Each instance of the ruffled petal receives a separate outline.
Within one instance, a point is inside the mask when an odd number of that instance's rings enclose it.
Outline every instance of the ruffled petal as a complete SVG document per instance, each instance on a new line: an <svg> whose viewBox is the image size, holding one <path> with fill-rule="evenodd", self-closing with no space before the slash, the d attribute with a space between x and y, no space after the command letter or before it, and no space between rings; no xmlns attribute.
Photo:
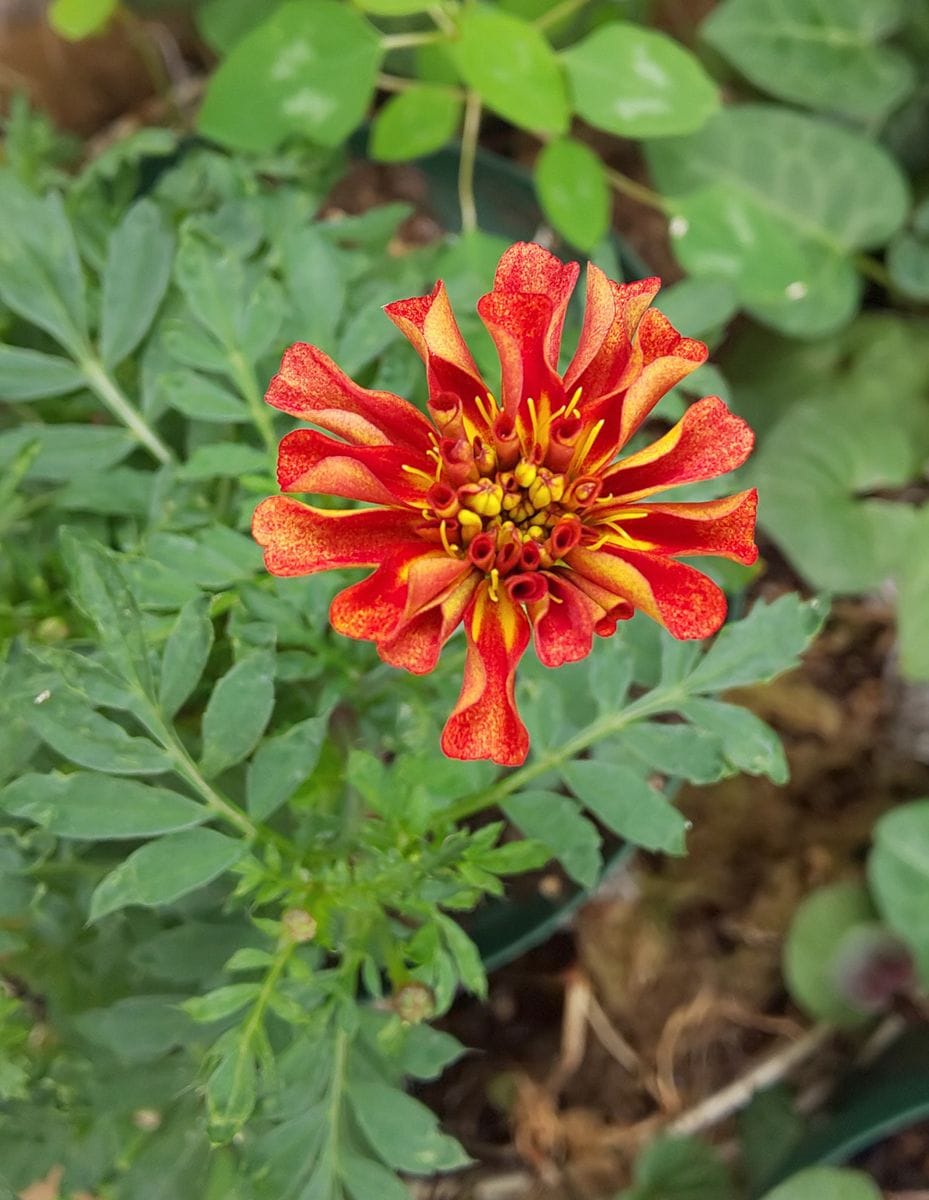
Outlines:
<svg viewBox="0 0 929 1200"><path fill-rule="evenodd" d="M553 668L582 659L590 653L596 626L608 616L608 612L594 599L576 587L558 572L547 573L548 593L541 601L526 606L533 628L535 650L540 661L546 667Z"/></svg>
<svg viewBox="0 0 929 1200"><path fill-rule="evenodd" d="M439 280L430 294L386 304L384 311L410 341L426 365L430 399L435 400L450 394L458 398L463 411L478 428L483 430L485 425L481 407L474 403L475 395L483 399L488 390L457 325L443 282Z"/></svg>
<svg viewBox="0 0 929 1200"><path fill-rule="evenodd" d="M450 757L470 760L489 758L503 766L518 766L525 760L529 745L528 733L517 712L514 693L516 667L529 642L529 622L521 609L502 588L497 601L491 600L488 585L485 581L477 589L465 618L468 646L461 694L442 734L442 750Z"/></svg>
<svg viewBox="0 0 929 1200"><path fill-rule="evenodd" d="M668 629L678 639L702 639L715 633L723 623L726 613L726 597L713 581L693 568L676 560L641 552L605 546L595 552L580 546L567 555L567 564L580 575L624 600Z"/></svg>
<svg viewBox="0 0 929 1200"><path fill-rule="evenodd" d="M422 523L421 514L387 509L369 509L353 511L332 511L315 508L285 496L275 496L262 501L255 510L252 523L252 535L263 548L266 567L273 574L281 576L304 575L337 568L377 566L391 550L404 545L424 546L416 537L416 527Z"/></svg>
<svg viewBox="0 0 929 1200"><path fill-rule="evenodd" d="M624 525L621 514L617 516L617 521L642 549L665 556L694 555L712 555L728 558L745 565L755 563L758 553L754 538L758 491L752 489L727 497L707 502L641 505L638 510L645 513Z"/></svg>
<svg viewBox="0 0 929 1200"><path fill-rule="evenodd" d="M744 420L732 413L719 397L708 397L694 403L668 433L651 445L619 462L603 475L602 495L629 498L645 497L678 485L714 478L742 466L750 454L754 443L754 434Z"/></svg>
<svg viewBox="0 0 929 1200"><path fill-rule="evenodd" d="M565 263L536 243L516 243L501 256L495 275L493 292L509 294L538 294L548 297L552 306L543 346L545 356L550 367L556 371L558 365L561 337L567 308L579 274L579 264Z"/></svg>
<svg viewBox="0 0 929 1200"><path fill-rule="evenodd" d="M464 573L444 596L398 627L391 637L378 643L378 652L385 662L417 674L429 673L436 666L442 647L460 623L465 612L480 581L480 577L473 569Z"/></svg>
<svg viewBox="0 0 929 1200"><path fill-rule="evenodd" d="M285 436L279 447L277 476L282 491L322 494L386 505L415 503L422 500L434 481L434 463L423 454L391 445L357 446L338 441L316 431L300 428Z"/></svg>
<svg viewBox="0 0 929 1200"><path fill-rule="evenodd" d="M632 354L633 342L639 323L660 288L661 282L657 276L629 283L614 283L595 265L589 264L587 276L587 296L583 323L576 352L565 374L565 387L568 394L573 394L578 386L582 389L580 411L603 395L613 393L619 386Z"/></svg>
<svg viewBox="0 0 929 1200"><path fill-rule="evenodd" d="M434 431L425 416L409 402L389 392L365 389L354 383L330 358L317 348L298 342L285 352L280 369L269 385L265 400L274 407L313 423L357 445L380 445L388 443L425 452L433 443Z"/></svg>

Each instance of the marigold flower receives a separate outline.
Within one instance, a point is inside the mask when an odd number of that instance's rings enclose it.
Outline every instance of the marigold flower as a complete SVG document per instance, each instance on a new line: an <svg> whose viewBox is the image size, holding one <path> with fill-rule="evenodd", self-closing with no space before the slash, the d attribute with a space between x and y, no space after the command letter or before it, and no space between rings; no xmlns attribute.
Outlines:
<svg viewBox="0 0 929 1200"><path fill-rule="evenodd" d="M279 450L278 479L283 492L327 494L375 506L347 511L322 510L280 494L259 504L252 527L270 572L285 577L344 567L377 568L334 598L329 615L336 631L374 641L383 660L416 673L431 672L448 637L463 621L468 649L461 694L442 734L442 748L450 756L518 766L528 753L528 736L513 699L516 666L532 637L541 663L552 668L587 656L595 634L606 637L639 609L681 639L704 638L720 628L727 608L721 589L678 556L717 555L750 565L754 560L755 490L703 503L652 502L650 497L681 484L712 478L742 465L752 449L753 433L717 396L698 400L669 432L645 449L617 457L663 395L707 358L704 344L681 336L660 312L649 307L661 284L657 278L617 285L593 264L588 267L586 311L576 353L562 376L557 372L562 326L580 267L563 263L538 245L522 243L508 249L478 310L499 352L503 378L499 403L483 381L459 330L441 281L429 295L390 303L385 310L425 361L429 389L428 416L397 395L357 386L320 349L300 343L287 350L266 401L337 436L301 428L285 436Z"/></svg>

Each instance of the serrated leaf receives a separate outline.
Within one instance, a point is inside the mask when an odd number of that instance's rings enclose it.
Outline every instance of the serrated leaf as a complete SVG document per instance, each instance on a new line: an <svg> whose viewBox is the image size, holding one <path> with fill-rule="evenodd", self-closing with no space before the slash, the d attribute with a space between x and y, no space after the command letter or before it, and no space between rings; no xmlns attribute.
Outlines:
<svg viewBox="0 0 929 1200"><path fill-rule="evenodd" d="M238 860L245 851L244 844L210 829L196 829L160 838L137 849L104 878L94 891L90 901L89 921L95 921L119 909L132 905L154 907L171 903L217 878Z"/></svg>
<svg viewBox="0 0 929 1200"><path fill-rule="evenodd" d="M904 19L904 7L900 0L724 0L701 26L701 35L757 86L787 101L861 120L880 120L906 97L915 83L915 72L909 59L899 50L880 44L900 27Z"/></svg>
<svg viewBox="0 0 929 1200"><path fill-rule="evenodd" d="M203 745L201 760L204 773L210 777L247 758L258 743L270 717L274 704L274 653L260 649L240 660L216 683L205 710L202 723Z"/></svg>
<svg viewBox="0 0 929 1200"><path fill-rule="evenodd" d="M388 162L409 160L437 151L454 136L461 118L462 103L459 97L446 88L426 85L412 87L390 98L378 111L372 123L370 142L370 154L374 159Z"/></svg>
<svg viewBox="0 0 929 1200"><path fill-rule="evenodd" d="M172 718L194 690L205 668L213 642L213 626L209 614L209 600L205 597L196 597L183 606L166 641L161 662L159 684L159 706L167 717Z"/></svg>
<svg viewBox="0 0 929 1200"><path fill-rule="evenodd" d="M603 164L597 154L584 144L568 137L548 143L541 152L534 167L535 183L545 215L559 233L580 250L589 251L602 239L610 224L610 191Z"/></svg>
<svg viewBox="0 0 929 1200"><path fill-rule="evenodd" d="M441 913L436 913L434 918L437 922L460 975L463 985L477 996L486 998L487 990L486 976L477 947L464 931L455 921Z"/></svg>
<svg viewBox="0 0 929 1200"><path fill-rule="evenodd" d="M565 765L561 771L570 787L589 810L617 835L647 849L679 855L684 854L687 822L679 811L658 791L650 786L643 777L632 768L616 764L590 760L579 760Z"/></svg>
<svg viewBox="0 0 929 1200"><path fill-rule="evenodd" d="M102 280L100 342L101 359L105 365L113 368L133 351L149 329L166 291L170 278L175 239L156 205L150 199L141 199L129 208L110 237Z"/></svg>
<svg viewBox="0 0 929 1200"><path fill-rule="evenodd" d="M705 784L718 781L727 773L719 738L705 730L686 725L649 722L636 722L625 729L618 744L620 750L632 755L653 770L669 777L680 777L694 783Z"/></svg>
<svg viewBox="0 0 929 1200"><path fill-rule="evenodd" d="M552 48L534 24L483 3L474 3L463 8L459 20L459 37L451 46L452 56L465 82L478 92L486 105L521 128L557 134L565 133L569 119L569 109L561 66Z"/></svg>
<svg viewBox="0 0 929 1200"><path fill-rule="evenodd" d="M690 133L701 128L720 105L719 91L696 58L669 36L625 21L608 21L563 54L576 111L593 126L624 137L657 138Z"/></svg>
<svg viewBox="0 0 929 1200"><path fill-rule="evenodd" d="M438 1130L436 1117L422 1104L397 1089L381 1083L357 1082L350 1087L348 1099L363 1134L383 1161L395 1169L421 1175L450 1170L466 1165L471 1161L456 1141Z"/></svg>
<svg viewBox="0 0 929 1200"><path fill-rule="evenodd" d="M676 710L689 721L720 739L724 756L733 767L750 775L765 775L778 785L786 784L789 776L789 769L783 746L777 734L748 709L710 699L690 699Z"/></svg>
<svg viewBox="0 0 929 1200"><path fill-rule="evenodd" d="M523 833L549 847L553 856L558 858L570 876L584 887L592 887L599 877L602 864L599 847L601 840L596 828L581 813L576 803L568 798L552 792L540 791L524 791L508 797L500 803L503 812Z"/></svg>
<svg viewBox="0 0 929 1200"><path fill-rule="evenodd" d="M31 820L59 837L96 840L145 838L193 827L208 819L211 814L204 806L175 792L143 784L130 779L115 779L103 775L78 772L68 775L52 774L46 775L26 774L0 791L0 808L16 816Z"/></svg>
<svg viewBox="0 0 929 1200"><path fill-rule="evenodd" d="M81 533L65 528L60 535L62 555L69 575L74 596L79 606L97 627L101 641L111 659L128 680L137 683L143 694L152 695L153 684L146 642L138 612L131 594L113 556L101 545Z"/></svg>
<svg viewBox="0 0 929 1200"><path fill-rule="evenodd" d="M805 602L791 592L768 604L757 602L748 616L724 627L685 682L690 693L718 691L770 680L795 665L821 627L826 615L826 606L816 601Z"/></svg>
<svg viewBox="0 0 929 1200"><path fill-rule="evenodd" d="M260 25L239 40L211 78L198 120L201 133L235 149L261 152L273 149L290 134L298 134L326 146L338 146L363 118L373 92L382 50L375 30L356 12L331 0L316 0L311 6L297 0L277 7Z"/></svg>
<svg viewBox="0 0 929 1200"><path fill-rule="evenodd" d="M124 775L160 774L172 769L173 761L165 751L147 738L130 735L123 727L99 714L74 693L62 686L46 689L24 708L23 715L46 743L68 760L80 766L109 774Z"/></svg>
<svg viewBox="0 0 929 1200"><path fill-rule="evenodd" d="M0 344L0 400L17 403L70 393L86 386L86 380L79 368L70 360L60 356L12 345Z"/></svg>
<svg viewBox="0 0 929 1200"><path fill-rule="evenodd" d="M266 820L309 778L317 764L328 729L328 717L313 717L294 725L287 732L263 742L249 764L246 783L247 809L256 822Z"/></svg>

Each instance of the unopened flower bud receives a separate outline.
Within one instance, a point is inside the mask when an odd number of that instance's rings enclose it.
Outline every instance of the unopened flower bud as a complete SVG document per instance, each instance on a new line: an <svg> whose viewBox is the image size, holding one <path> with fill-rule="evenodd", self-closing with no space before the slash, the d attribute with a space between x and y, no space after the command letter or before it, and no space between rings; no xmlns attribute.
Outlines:
<svg viewBox="0 0 929 1200"><path fill-rule="evenodd" d="M435 1014L435 997L433 991L427 985L417 982L410 982L399 988L392 998L390 1004L395 1013L403 1020L411 1024L417 1024L429 1019Z"/></svg>
<svg viewBox="0 0 929 1200"><path fill-rule="evenodd" d="M298 944L312 941L317 931L317 922L313 916L305 910L297 908L292 908L287 910L282 914L281 921L282 934L285 940Z"/></svg>

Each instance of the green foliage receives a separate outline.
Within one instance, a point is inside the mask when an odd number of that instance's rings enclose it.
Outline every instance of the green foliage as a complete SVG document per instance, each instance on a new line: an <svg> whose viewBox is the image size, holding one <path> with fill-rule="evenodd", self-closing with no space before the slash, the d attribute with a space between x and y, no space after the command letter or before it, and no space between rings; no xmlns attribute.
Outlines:
<svg viewBox="0 0 929 1200"><path fill-rule="evenodd" d="M868 877L875 904L888 925L910 945L915 953L921 979L925 982L929 977L929 947L924 918L925 906L929 897L929 800L918 800L888 812L878 820L874 830L874 844L868 860Z"/></svg>
<svg viewBox="0 0 929 1200"><path fill-rule="evenodd" d="M423 85L413 87L391 98L379 111L372 125L370 151L373 158L384 161L397 161L416 158L440 149L454 136L461 119L461 101L454 93L437 86Z"/></svg>
<svg viewBox="0 0 929 1200"><path fill-rule="evenodd" d="M616 1200L733 1200L735 1190L728 1170L715 1151L695 1138L665 1137L651 1142L635 1161L633 1186L619 1195Z"/></svg>
<svg viewBox="0 0 929 1200"><path fill-rule="evenodd" d="M763 1200L879 1200L880 1192L875 1183L864 1174L856 1171L826 1167L814 1167L799 1173L766 1194Z"/></svg>
<svg viewBox="0 0 929 1200"><path fill-rule="evenodd" d="M562 232L567 239L583 251L590 251L604 237L609 225L611 208L608 182L600 158L587 146L568 137L546 144L535 163L535 180L542 206L551 223Z"/></svg>

